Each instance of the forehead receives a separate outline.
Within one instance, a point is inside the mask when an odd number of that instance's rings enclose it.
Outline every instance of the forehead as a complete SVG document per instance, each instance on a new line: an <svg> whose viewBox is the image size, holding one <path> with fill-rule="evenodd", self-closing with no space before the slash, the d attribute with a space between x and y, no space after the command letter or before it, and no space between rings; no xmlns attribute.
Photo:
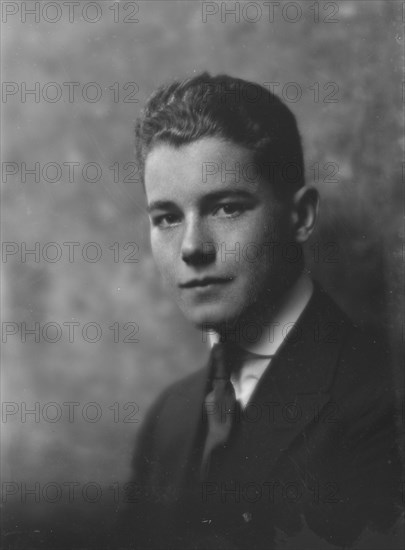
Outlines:
<svg viewBox="0 0 405 550"><path fill-rule="evenodd" d="M245 147L232 142L212 137L201 139L177 148L165 143L155 146L147 157L145 165L145 186L147 197L149 201L159 198L163 195L168 198L176 197L185 199L189 197L195 198L219 190L230 192L237 190L249 191L253 194L259 192L261 178L260 171L254 161L253 152Z"/></svg>

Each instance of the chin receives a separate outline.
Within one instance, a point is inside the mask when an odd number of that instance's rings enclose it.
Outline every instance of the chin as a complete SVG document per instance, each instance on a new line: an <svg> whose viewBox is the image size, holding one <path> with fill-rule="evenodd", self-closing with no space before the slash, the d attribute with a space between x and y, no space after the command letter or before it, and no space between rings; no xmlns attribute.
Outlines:
<svg viewBox="0 0 405 550"><path fill-rule="evenodd" d="M197 329L212 329L214 330L224 326L231 325L238 320L240 312L233 306L231 312L228 307L226 308L218 304L213 304L202 307L194 308L182 312L186 317Z"/></svg>

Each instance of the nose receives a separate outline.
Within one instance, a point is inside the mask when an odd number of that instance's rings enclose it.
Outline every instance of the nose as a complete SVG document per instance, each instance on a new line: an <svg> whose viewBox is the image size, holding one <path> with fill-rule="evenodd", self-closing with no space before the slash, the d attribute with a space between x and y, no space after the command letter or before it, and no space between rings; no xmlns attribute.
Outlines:
<svg viewBox="0 0 405 550"><path fill-rule="evenodd" d="M186 264L195 265L208 264L214 261L216 252L214 243L212 241L209 230L200 218L188 219L185 224L185 228L181 244L181 258Z"/></svg>

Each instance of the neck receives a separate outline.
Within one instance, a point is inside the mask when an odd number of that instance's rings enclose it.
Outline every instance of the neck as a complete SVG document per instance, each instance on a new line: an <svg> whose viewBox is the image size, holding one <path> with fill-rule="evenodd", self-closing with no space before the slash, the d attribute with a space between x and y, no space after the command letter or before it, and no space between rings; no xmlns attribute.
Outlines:
<svg viewBox="0 0 405 550"><path fill-rule="evenodd" d="M261 335L267 334L269 327L280 322L287 323L291 321L295 322L297 308L299 312L304 308L312 293L312 283L306 272L302 271L289 284L284 286L283 291L272 292L268 290L246 311L234 321L225 323L215 328L212 333L214 341L225 340L235 341L241 344L245 348L255 347Z"/></svg>

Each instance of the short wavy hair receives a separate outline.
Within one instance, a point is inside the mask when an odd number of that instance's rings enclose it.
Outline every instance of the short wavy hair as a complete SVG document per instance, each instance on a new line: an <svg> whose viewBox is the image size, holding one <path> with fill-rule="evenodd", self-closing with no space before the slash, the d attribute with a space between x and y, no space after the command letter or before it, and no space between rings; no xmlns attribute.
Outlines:
<svg viewBox="0 0 405 550"><path fill-rule="evenodd" d="M222 74L212 77L207 71L194 77L181 81L175 81L159 88L149 98L135 125L135 152L144 186L144 175L145 161L148 154L157 144L166 143L176 148L206 137L218 137L245 147L254 153L254 162L266 169L267 178L274 187L275 196L282 199L288 197L305 184L303 150L295 116L280 98L261 85Z"/></svg>

